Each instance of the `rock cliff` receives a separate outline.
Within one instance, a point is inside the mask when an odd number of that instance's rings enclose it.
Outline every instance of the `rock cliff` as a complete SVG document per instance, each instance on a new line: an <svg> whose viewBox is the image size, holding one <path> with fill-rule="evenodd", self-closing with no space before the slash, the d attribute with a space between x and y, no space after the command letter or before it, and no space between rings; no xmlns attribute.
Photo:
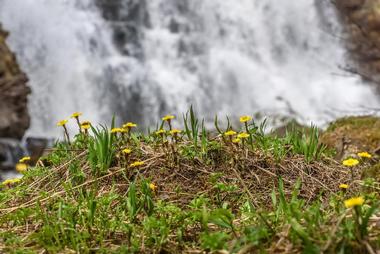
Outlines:
<svg viewBox="0 0 380 254"><path fill-rule="evenodd" d="M345 23L348 36L347 46L353 61L353 66L352 71L362 75L365 78L380 84L380 0L336 0L336 5L341 14L344 23Z"/></svg>
<svg viewBox="0 0 380 254"><path fill-rule="evenodd" d="M25 74L20 69L16 61L15 56L6 45L6 40L8 33L2 29L0 24L0 137L21 139L29 125L30 119L27 108L27 97L30 92L30 88L26 85L28 80Z"/></svg>

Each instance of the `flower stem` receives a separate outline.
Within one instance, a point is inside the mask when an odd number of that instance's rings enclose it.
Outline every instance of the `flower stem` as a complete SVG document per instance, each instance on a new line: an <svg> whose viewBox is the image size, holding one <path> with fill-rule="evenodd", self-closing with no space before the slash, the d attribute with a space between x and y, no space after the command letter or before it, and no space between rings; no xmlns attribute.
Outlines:
<svg viewBox="0 0 380 254"><path fill-rule="evenodd" d="M249 140L252 150L254 149L253 143L253 139L252 134L249 130L247 121L246 123L245 121L245 127L246 131L249 135Z"/></svg>
<svg viewBox="0 0 380 254"><path fill-rule="evenodd" d="M81 125L79 119L79 117L75 117L77 124L79 128L79 133L82 133Z"/></svg>
<svg viewBox="0 0 380 254"><path fill-rule="evenodd" d="M63 125L64 130L67 141L69 145L71 145L70 138L68 132L68 131L65 125Z"/></svg>

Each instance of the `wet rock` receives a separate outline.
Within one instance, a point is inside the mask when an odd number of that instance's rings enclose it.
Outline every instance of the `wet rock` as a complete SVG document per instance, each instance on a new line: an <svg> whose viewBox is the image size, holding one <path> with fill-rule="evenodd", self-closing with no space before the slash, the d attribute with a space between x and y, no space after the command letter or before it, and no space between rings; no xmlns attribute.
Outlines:
<svg viewBox="0 0 380 254"><path fill-rule="evenodd" d="M41 138L30 137L26 138L25 143L26 149L31 158L30 165L35 165L41 156L43 156L45 151L47 148L51 148L53 145L54 140L49 140L45 138Z"/></svg>
<svg viewBox="0 0 380 254"><path fill-rule="evenodd" d="M20 69L17 63L15 56L6 45L6 40L8 33L3 30L0 23L0 137L5 137L10 138L21 139L29 126L30 120L27 108L27 97L30 92L30 88L26 85L28 80L25 74Z"/></svg>
<svg viewBox="0 0 380 254"><path fill-rule="evenodd" d="M31 166L35 166L37 162L47 149L52 147L54 140L44 139L46 138L39 138L29 137L25 139L25 143L20 141L16 139L4 138L0 138L0 181L5 179L12 178L18 174L15 168L20 159L25 156L30 156L31 160L25 163Z"/></svg>
<svg viewBox="0 0 380 254"><path fill-rule="evenodd" d="M15 165L19 160L21 158L26 155L26 151L25 150L19 141L15 139L1 138L0 139L0 169L3 175L3 171L14 171Z"/></svg>

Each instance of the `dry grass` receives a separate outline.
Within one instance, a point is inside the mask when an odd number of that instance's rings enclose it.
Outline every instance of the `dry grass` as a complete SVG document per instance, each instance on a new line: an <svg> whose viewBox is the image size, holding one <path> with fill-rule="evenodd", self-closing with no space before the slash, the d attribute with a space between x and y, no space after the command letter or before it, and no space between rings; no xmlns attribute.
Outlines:
<svg viewBox="0 0 380 254"><path fill-rule="evenodd" d="M339 192L339 184L352 182L351 172L339 163L327 157L320 161L306 163L302 156L295 155L286 158L278 164L272 156L259 151L242 150L230 147L226 147L213 155L217 158L211 163L205 163L199 159L187 159L171 153L160 151L147 145L141 145L142 154L137 158L129 158L129 161L141 160L145 165L137 169L130 169L124 160L114 162L114 166L109 169L107 174L100 177L94 177L91 173L91 169L87 159L87 151L73 151L72 159L58 166L52 167L47 176L28 179L26 191L27 195L20 198L11 199L5 206L8 208L0 209L0 216L18 209L35 206L37 201L42 203L56 197L63 197L68 194L64 188L64 183L71 183L72 177L69 172L69 167L73 161L78 161L86 179L81 185L73 186L72 191L95 184L100 190L99 195L104 194L116 185L119 193L125 193L128 189L129 183L126 178L131 182L138 177L149 179L158 186L157 197L163 200L167 200L181 206L186 206L194 198L202 194L206 194L211 197L215 195L216 190L212 179L214 175L219 175L218 181L230 185L237 185L237 190L225 199L236 202L237 208L240 204L239 200L242 195L249 195L254 198L253 202L267 208L271 205L270 194L273 189L277 189L279 177L283 179L286 193L291 193L297 180L301 181L300 197L310 202L318 198L329 197ZM354 168L354 181L359 181L361 168ZM359 185L350 187L350 192L357 192ZM40 195L41 191L48 193L47 197L41 200ZM39 165L44 165L41 160Z"/></svg>

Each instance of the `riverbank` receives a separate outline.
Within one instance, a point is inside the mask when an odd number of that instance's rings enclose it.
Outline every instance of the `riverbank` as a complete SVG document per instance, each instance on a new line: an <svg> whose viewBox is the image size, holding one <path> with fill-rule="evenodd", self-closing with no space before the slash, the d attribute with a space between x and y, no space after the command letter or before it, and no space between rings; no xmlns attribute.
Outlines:
<svg viewBox="0 0 380 254"><path fill-rule="evenodd" d="M64 143L57 144L53 152L40 160L36 167L25 170L22 180L3 184L0 200L1 239L0 248L4 252L38 253L45 250L51 253L205 253L251 253L256 252L279 253L317 253L324 252L369 253L379 248L380 233L378 207L378 179L374 176L363 178L363 172L378 164L378 156L372 151L353 151L348 157L336 160L337 151L322 144L318 128L313 127L306 129L289 128L285 136L281 137L264 134L264 126L257 126L250 117L241 117L239 125L222 127L215 124L216 133L209 133L193 113L189 112L184 121L185 130L174 129L178 122L173 116L166 116L157 130L144 134L134 131L136 124L129 123L119 128L93 128L89 123L81 125L81 133ZM63 127L70 123L64 121L59 124ZM330 134L339 127L330 127Z"/></svg>

